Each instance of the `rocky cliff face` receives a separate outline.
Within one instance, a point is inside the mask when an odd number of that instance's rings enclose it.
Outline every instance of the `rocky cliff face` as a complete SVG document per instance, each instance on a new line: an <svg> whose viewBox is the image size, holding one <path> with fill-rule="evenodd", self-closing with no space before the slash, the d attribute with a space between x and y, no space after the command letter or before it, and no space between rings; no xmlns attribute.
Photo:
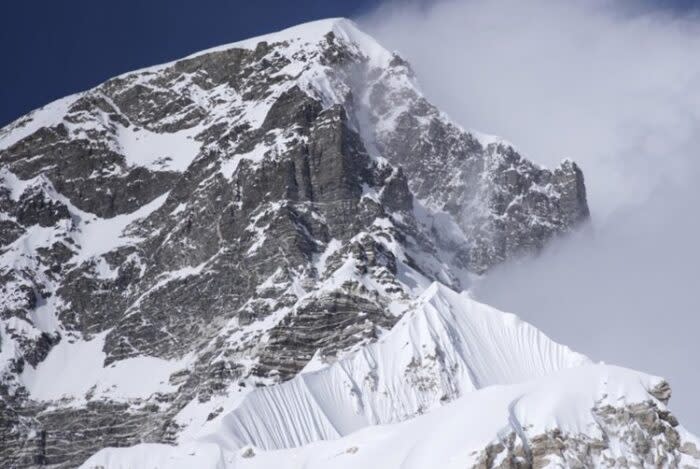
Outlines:
<svg viewBox="0 0 700 469"><path fill-rule="evenodd" d="M287 381L306 367L331 362L373 341L397 322L412 300L434 280L459 290L468 287L469 277L524 252L540 249L550 238L573 230L588 218L583 175L570 160L551 171L522 158L509 144L473 135L449 120L421 95L408 63L384 50L347 21L326 21L211 50L171 63L117 77L91 90L59 100L16 121L0 131L0 396L0 460L5 467L72 467L102 447L129 445L141 441L172 442L198 422L194 414L213 419L221 412L220 403L251 388Z"/></svg>

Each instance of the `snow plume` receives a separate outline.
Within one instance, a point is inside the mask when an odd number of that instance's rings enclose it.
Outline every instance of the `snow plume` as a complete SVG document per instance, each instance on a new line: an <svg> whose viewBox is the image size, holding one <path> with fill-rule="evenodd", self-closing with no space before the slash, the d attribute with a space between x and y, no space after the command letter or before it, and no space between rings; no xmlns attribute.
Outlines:
<svg viewBox="0 0 700 469"><path fill-rule="evenodd" d="M699 151L700 143L700 16L657 9L648 2L517 0L476 0L388 4L360 21L365 29L390 48L395 48L412 63L425 94L464 126L502 135L535 161L552 166L566 156L576 160L584 170L594 227L593 232L558 241L538 257L494 270L474 290L478 299L502 309L516 311L559 341L596 358L667 376L675 390L671 406L690 429L700 430L700 413L695 392L700 385L700 302L696 291L700 285L700 220Z"/></svg>

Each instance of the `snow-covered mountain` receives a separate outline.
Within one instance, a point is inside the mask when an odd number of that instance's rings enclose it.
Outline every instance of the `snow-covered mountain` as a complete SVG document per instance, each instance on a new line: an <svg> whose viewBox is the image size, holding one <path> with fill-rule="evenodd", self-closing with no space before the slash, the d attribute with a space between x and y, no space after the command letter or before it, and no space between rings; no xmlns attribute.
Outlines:
<svg viewBox="0 0 700 469"><path fill-rule="evenodd" d="M697 440L682 429L664 406L670 392L665 382L636 372L594 364L513 317L471 300L467 292L471 278L512 257L539 249L551 238L574 230L589 217L582 173L571 160L551 171L526 160L508 142L461 128L424 99L409 65L344 19L320 21L196 54L184 59L117 77L93 89L49 104L0 130L0 436L0 461L4 467L184 467L313 466L442 467L442 463L491 467L607 464L700 465ZM350 458L328 463L331 454Z"/></svg>

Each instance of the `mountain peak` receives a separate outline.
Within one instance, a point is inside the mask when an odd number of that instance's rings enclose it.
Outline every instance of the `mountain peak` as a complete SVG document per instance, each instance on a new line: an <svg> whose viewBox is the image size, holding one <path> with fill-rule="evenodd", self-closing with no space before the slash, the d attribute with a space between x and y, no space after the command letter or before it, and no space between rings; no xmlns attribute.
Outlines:
<svg viewBox="0 0 700 469"><path fill-rule="evenodd" d="M201 52L174 62L122 75L25 116L0 131L0 273L1 397L13 410L0 415L0 429L10 442L0 455L4 466L27 466L37 459L56 466L74 467L103 446L123 446L141 441L172 443L189 439L219 418L242 422L240 431L258 432L252 401L278 404L271 396L314 403L312 386L337 386L338 407L297 406L299 420L319 418L323 425L293 426L281 434L270 420L263 442L311 441L366 424L402 420L483 386L520 381L584 362L585 358L547 339L533 327L457 293L468 288L472 277L525 252L537 252L553 237L573 231L588 218L582 172L570 165L552 170L535 165L503 141L484 140L451 121L422 94L408 65L385 50L348 20L333 18ZM399 386L407 375L414 381L411 388L396 387L393 401L376 392L387 381ZM77 438L88 428L106 428L104 439ZM371 368L381 358L383 370Z"/></svg>
<svg viewBox="0 0 700 469"><path fill-rule="evenodd" d="M382 48L372 38L360 30L359 26L354 22L346 18L338 17L317 20L292 26L273 33L269 33L201 51L186 58L226 49L239 48L254 49L261 42L266 42L270 44L284 42L298 42L310 44L314 44L320 41L330 33L334 33L338 37L352 42L365 43L369 42L372 48Z"/></svg>
<svg viewBox="0 0 700 469"><path fill-rule="evenodd" d="M390 60L393 54L388 51L369 35L362 31L356 23L346 18L339 17L317 20L300 24L271 33L217 46L197 52L180 59L159 65L138 70L130 73L147 72L154 72L174 64L179 61L193 59L201 56L233 49L240 49L255 50L262 42L269 45L278 44L284 44L290 48L290 56L302 49L312 47L326 43L330 35L347 45L351 45L366 56L377 61Z"/></svg>

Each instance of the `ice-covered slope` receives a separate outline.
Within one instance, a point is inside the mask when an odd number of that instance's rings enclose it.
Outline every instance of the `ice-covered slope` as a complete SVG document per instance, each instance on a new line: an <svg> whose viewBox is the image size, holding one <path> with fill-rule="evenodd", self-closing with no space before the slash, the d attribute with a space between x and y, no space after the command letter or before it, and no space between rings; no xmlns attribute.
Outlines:
<svg viewBox="0 0 700 469"><path fill-rule="evenodd" d="M293 449L265 451L252 447L229 449L214 442L198 441L176 446L146 444L124 449L106 449L91 457L82 467L86 469L176 468L255 469L289 468L320 469L362 468L393 469L525 467L678 467L691 468L700 466L700 441L678 426L659 398L664 399L665 384L662 380L622 368L603 365L585 365L577 368L563 370L525 383L489 387L473 392L429 413L399 424L368 427L337 440L320 442Z"/></svg>
<svg viewBox="0 0 700 469"><path fill-rule="evenodd" d="M303 373L283 384L257 389L249 394L229 413L207 425L199 434L207 434L227 448L241 447L249 444L266 449L302 446L314 441L337 438L369 425L397 422L416 416L465 394L487 386L522 382L566 368L589 362L586 358L552 341L534 328L511 314L503 313L459 294L435 282L410 307L393 329L378 340L351 355L317 371Z"/></svg>

